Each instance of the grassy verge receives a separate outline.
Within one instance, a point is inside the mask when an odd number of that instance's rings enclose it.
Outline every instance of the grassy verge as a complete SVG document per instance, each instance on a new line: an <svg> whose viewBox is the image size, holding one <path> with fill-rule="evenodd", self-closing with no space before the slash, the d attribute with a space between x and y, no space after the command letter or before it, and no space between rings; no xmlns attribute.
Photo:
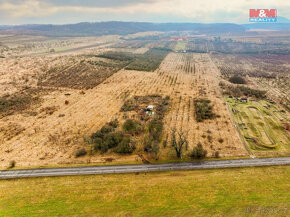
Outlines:
<svg viewBox="0 0 290 217"><path fill-rule="evenodd" d="M286 216L290 215L289 196L290 166L278 166L276 167L242 168L232 169L204 170L151 173L85 176L40 178L9 180L0 181L0 213L4 216Z"/></svg>

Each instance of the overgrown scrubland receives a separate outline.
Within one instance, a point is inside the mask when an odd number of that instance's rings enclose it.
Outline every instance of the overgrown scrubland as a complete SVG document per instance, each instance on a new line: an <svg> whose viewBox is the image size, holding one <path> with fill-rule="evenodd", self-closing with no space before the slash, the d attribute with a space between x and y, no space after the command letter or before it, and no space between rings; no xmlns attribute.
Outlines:
<svg viewBox="0 0 290 217"><path fill-rule="evenodd" d="M246 84L248 87L239 87L231 88L235 93L240 92L245 92L249 95L255 95L255 97L262 98L266 97L282 106L289 111L290 97L289 99L290 91L289 85L290 87L289 67L290 55L281 53L273 54L259 54L234 54L230 55L222 54L213 54L212 57L220 71L224 79L231 81L232 79L233 83ZM257 91L248 89L258 89ZM261 92L260 90L268 92Z"/></svg>
<svg viewBox="0 0 290 217"><path fill-rule="evenodd" d="M104 153L109 151L121 154L130 154L135 151L135 150L138 145L139 154L145 152L153 156L158 159L159 149L163 134L163 118L167 110L169 103L169 97L162 97L158 95L154 95L150 96L135 96L127 100L121 108L121 112L134 112L134 119L125 118L121 127L118 120L111 121L106 124L99 130L91 135L89 143L93 145L94 151ZM154 105L154 109L149 112L146 108L149 104Z"/></svg>

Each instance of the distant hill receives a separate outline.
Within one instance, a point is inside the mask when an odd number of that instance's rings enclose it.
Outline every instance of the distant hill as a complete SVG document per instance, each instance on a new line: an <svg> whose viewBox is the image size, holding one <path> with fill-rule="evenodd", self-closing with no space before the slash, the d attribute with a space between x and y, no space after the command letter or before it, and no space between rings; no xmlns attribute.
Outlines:
<svg viewBox="0 0 290 217"><path fill-rule="evenodd" d="M278 16L278 23L290 23L290 20L287 18L282 16Z"/></svg>
<svg viewBox="0 0 290 217"><path fill-rule="evenodd" d="M254 23L241 25L248 29L262 29L271 30L286 31L290 31L290 23L280 23L276 22L278 23Z"/></svg>
<svg viewBox="0 0 290 217"><path fill-rule="evenodd" d="M6 25L0 25L0 29L7 28L11 27L10 26Z"/></svg>
<svg viewBox="0 0 290 217"><path fill-rule="evenodd" d="M0 27L1 32L7 32L19 34L31 34L35 35L56 36L89 36L102 35L117 34L122 35L148 31L160 31L164 32L171 31L194 31L198 34L208 34L231 33L239 33L244 32L246 28L240 25L227 23L221 24L211 24L189 23L157 23L135 22L119 22L113 21L111 22L81 23L76 24L56 25L28 25L10 26L6 26Z"/></svg>

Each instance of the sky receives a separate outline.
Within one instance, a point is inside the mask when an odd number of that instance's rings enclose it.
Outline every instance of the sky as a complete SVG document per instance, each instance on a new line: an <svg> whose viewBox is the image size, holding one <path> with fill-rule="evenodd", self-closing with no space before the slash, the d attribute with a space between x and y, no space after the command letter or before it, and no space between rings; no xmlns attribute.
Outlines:
<svg viewBox="0 0 290 217"><path fill-rule="evenodd" d="M0 25L37 24L63 24L83 22L118 21L156 22L158 23L171 22L188 22L211 23L248 23L249 9L269 9L273 8L278 10L278 15L286 19L290 19L290 0L0 0Z"/></svg>

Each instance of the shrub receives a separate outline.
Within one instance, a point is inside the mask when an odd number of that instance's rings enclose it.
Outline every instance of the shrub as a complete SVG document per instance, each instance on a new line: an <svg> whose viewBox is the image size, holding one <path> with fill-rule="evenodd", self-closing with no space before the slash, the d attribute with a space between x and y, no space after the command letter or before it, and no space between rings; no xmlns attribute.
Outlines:
<svg viewBox="0 0 290 217"><path fill-rule="evenodd" d="M108 123L109 125L110 126L114 128L117 128L119 125L119 123L117 119L114 120Z"/></svg>
<svg viewBox="0 0 290 217"><path fill-rule="evenodd" d="M93 135L91 136L93 141L97 138L99 138L103 139L105 136L107 134L114 131L116 129L108 124L107 124L105 125L99 130L95 133L91 134Z"/></svg>
<svg viewBox="0 0 290 217"><path fill-rule="evenodd" d="M106 135L105 136L103 140L103 144L109 149L113 148L117 146L121 143L124 138L124 134L121 132L112 132Z"/></svg>
<svg viewBox="0 0 290 217"><path fill-rule="evenodd" d="M105 152L109 149L103 149L103 142L102 138L98 137L94 138L93 137L92 141L94 145L94 149L97 150L95 151L102 150L102 152Z"/></svg>
<svg viewBox="0 0 290 217"><path fill-rule="evenodd" d="M13 159L9 164L9 168L11 169L15 167L16 165L16 163Z"/></svg>
<svg viewBox="0 0 290 217"><path fill-rule="evenodd" d="M84 156L88 153L87 152L84 148L77 150L75 154L75 157L79 157Z"/></svg>
<svg viewBox="0 0 290 217"><path fill-rule="evenodd" d="M140 122L136 120L129 119L125 121L123 125L123 130L126 132L131 134L132 135L136 135L140 134L143 130L143 126L142 126L141 122Z"/></svg>
<svg viewBox="0 0 290 217"><path fill-rule="evenodd" d="M215 152L215 157L218 158L220 157L218 156L220 156L218 151Z"/></svg>
<svg viewBox="0 0 290 217"><path fill-rule="evenodd" d="M124 136L122 140L118 145L115 150L115 152L123 154L129 154L133 152L136 148L135 144L135 140L134 142L129 136Z"/></svg>
<svg viewBox="0 0 290 217"><path fill-rule="evenodd" d="M201 159L206 157L207 153L207 151L203 149L203 147L201 143L197 143L199 144L195 147L193 149L190 154L190 157L194 159Z"/></svg>
<svg viewBox="0 0 290 217"><path fill-rule="evenodd" d="M150 136L144 136L144 138L142 142L143 147L144 151L149 153L150 152L152 151L152 145L154 141Z"/></svg>
<svg viewBox="0 0 290 217"><path fill-rule="evenodd" d="M229 79L230 82L236 84L246 84L246 83L245 79L237 75L235 75Z"/></svg>
<svg viewBox="0 0 290 217"><path fill-rule="evenodd" d="M153 144L152 144L150 153L152 157L156 160L160 159L159 158L159 149L160 151L159 143L157 142L153 142Z"/></svg>
<svg viewBox="0 0 290 217"><path fill-rule="evenodd" d="M117 131L119 132L109 132L105 134L99 134L103 136L101 137L97 137L93 138L94 148L96 151L100 151L103 153L107 152L110 149L117 147L122 141L125 135L121 132ZM97 135L99 133L97 133L93 135Z"/></svg>
<svg viewBox="0 0 290 217"><path fill-rule="evenodd" d="M92 134L92 136L91 136L93 141L98 138L102 139L104 136L104 135L101 131L100 129L98 132L97 130L97 132Z"/></svg>
<svg viewBox="0 0 290 217"><path fill-rule="evenodd" d="M221 143L225 142L224 141L221 137L218 141Z"/></svg>
<svg viewBox="0 0 290 217"><path fill-rule="evenodd" d="M131 138L129 135L125 135L123 132L114 130L116 129L118 125L118 121L117 120L109 122L105 125L98 131L91 136L95 151L100 151L104 153L111 149L113 151L117 153L132 153L135 149L135 143Z"/></svg>
<svg viewBox="0 0 290 217"><path fill-rule="evenodd" d="M136 110L138 108L137 103L135 99L130 99L126 101L125 101L124 105L121 107L121 111L123 112Z"/></svg>
<svg viewBox="0 0 290 217"><path fill-rule="evenodd" d="M103 153L107 152L110 148L116 147L122 139L123 135L121 132L115 132L115 129L118 125L118 121L116 120L114 121L112 121L106 124L99 130L91 135L91 139L94 145L94 149L97 151L101 151Z"/></svg>
<svg viewBox="0 0 290 217"><path fill-rule="evenodd" d="M113 127L108 124L107 124L103 126L100 131L102 134L106 134L114 131L114 127Z"/></svg>
<svg viewBox="0 0 290 217"><path fill-rule="evenodd" d="M154 159L155 157L156 161L159 157L159 149L160 151L159 142L157 141L153 141L155 140L151 137L145 136L143 140L143 145L144 151L151 154Z"/></svg>
<svg viewBox="0 0 290 217"><path fill-rule="evenodd" d="M160 142L162 138L163 126L163 122L160 120L154 119L150 121L148 125L148 129L150 137L155 141Z"/></svg>

